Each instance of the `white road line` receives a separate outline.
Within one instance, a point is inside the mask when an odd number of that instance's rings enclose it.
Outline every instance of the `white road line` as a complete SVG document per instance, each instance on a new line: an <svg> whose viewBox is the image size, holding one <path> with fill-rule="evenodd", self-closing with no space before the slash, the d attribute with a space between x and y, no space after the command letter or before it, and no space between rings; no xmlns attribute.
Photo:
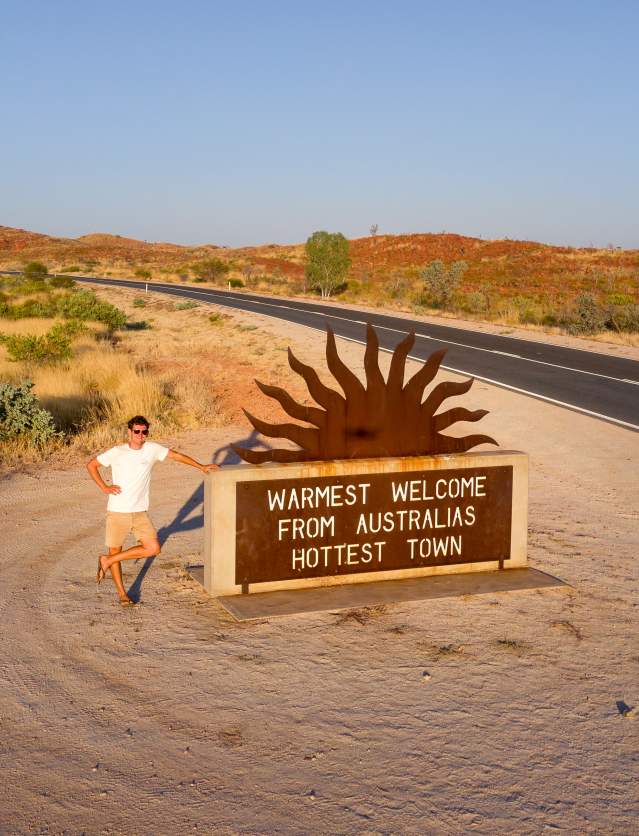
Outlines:
<svg viewBox="0 0 639 836"><path fill-rule="evenodd" d="M467 371L443 365L440 367L455 373L465 375L488 383L503 388L588 415L632 430L639 431L639 425L634 424L599 413L565 402ZM581 372L587 374L635 385L639 384L639 382L626 379L621 379L590 372ZM529 361L539 363L557 368L579 372L580 370L535 360ZM340 336L340 338L362 345L366 345L364 341L344 336ZM243 300L246 302L263 305L270 307L285 307L251 300ZM365 324L359 320L350 320L344 317L332 317L322 313L321 316L328 316L333 319L338 319ZM155 287L163 287L184 292L184 288L176 288L169 285L155 285ZM325 329L310 325L302 325L322 333ZM420 335L439 342L450 342L428 335ZM405 333L400 330L383 326L374 326L400 333ZM209 296L205 301L214 304L222 304ZM409 354L410 359L423 363L423 359ZM307 313L308 311L290 306L286 306L298 312ZM391 354L394 350L380 346L381 350ZM202 296L204 292L196 291L186 291L192 294ZM274 314L262 314L277 319L281 319ZM480 348L475 350L489 351L493 350ZM464 345L459 343L453 343L457 345ZM472 346L465 346L471 348L476 348Z"/></svg>
<svg viewBox="0 0 639 836"><path fill-rule="evenodd" d="M609 375L568 367L563 365L521 356L516 354L493 349L489 349L476 346L421 333L416 333L416 337L428 339L438 342L477 351L505 356L523 361L586 375L593 376L621 383L639 385L639 381L616 377ZM362 320L333 316L323 312L310 311L292 306L276 305L245 299L246 303L296 311L304 314L308 313L336 320L359 324L367 324ZM405 335L405 330L389 326L375 325L376 329L385 330ZM219 304L224 304L219 302L213 302ZM199 291L189 291L197 293Z"/></svg>

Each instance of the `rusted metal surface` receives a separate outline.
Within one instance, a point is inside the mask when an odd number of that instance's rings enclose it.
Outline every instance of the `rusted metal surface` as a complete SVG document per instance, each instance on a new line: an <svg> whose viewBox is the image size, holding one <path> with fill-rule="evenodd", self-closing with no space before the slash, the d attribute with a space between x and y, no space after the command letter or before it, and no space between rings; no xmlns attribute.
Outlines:
<svg viewBox="0 0 639 836"><path fill-rule="evenodd" d="M244 585L281 580L494 561L505 562L510 558L513 472L511 465L371 474L239 482L236 487L236 535L235 584Z"/></svg>
<svg viewBox="0 0 639 836"><path fill-rule="evenodd" d="M443 431L458 422L477 422L488 412L457 407L436 413L447 398L467 393L473 382L472 378L459 383L447 381L436 384L423 402L424 389L435 379L446 350L434 352L420 370L404 384L406 360L415 340L415 333L410 333L397 345L392 358L388 379L384 380L378 361L379 344L375 329L368 323L364 363L366 378L366 385L343 363L338 354L333 331L327 327L326 357L328 367L344 394L324 385L313 368L300 362L289 349L288 356L290 367L305 380L310 394L318 406L306 406L297 402L282 388L256 382L263 393L279 402L285 412L299 423L270 424L244 411L254 428L267 438L285 438L299 445L299 450L284 449L252 450L240 447L234 448L243 459L252 463L386 457L464 452L482 443L498 444L487 435L475 434L456 438L444 435Z"/></svg>

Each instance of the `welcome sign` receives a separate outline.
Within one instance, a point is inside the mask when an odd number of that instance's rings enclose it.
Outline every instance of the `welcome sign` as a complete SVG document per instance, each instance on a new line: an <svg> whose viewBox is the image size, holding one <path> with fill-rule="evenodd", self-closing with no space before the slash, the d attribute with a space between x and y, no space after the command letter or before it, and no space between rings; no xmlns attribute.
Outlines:
<svg viewBox="0 0 639 836"><path fill-rule="evenodd" d="M301 403L282 387L256 382L263 394L276 401L292 421L269 423L244 410L254 429L265 438L288 440L289 446L266 445L266 449L233 447L239 456L254 467L226 467L207 476L205 506L206 545L205 586L211 593L220 595L434 574L526 566L527 496L527 457L520 453L470 453L471 448L498 442L482 433L445 432L458 424L479 422L487 411L459 406L441 409L448 399L467 393L474 379L434 383L446 350L434 351L412 377L406 375L406 365L416 334L409 333L395 346L386 379L379 365L379 336L368 324L362 380L340 359L333 332L327 327L326 362L337 388L325 385L315 370L302 362L289 350L289 366L304 380L313 403Z"/></svg>
<svg viewBox="0 0 639 836"><path fill-rule="evenodd" d="M220 595L448 573L526 566L527 492L527 455L503 451L442 456L379 459L226 467L206 477L206 538L205 585L212 594Z"/></svg>
<svg viewBox="0 0 639 836"><path fill-rule="evenodd" d="M303 479L293 483L285 479L237 484L236 521L236 583L252 583L417 567L508 560L510 556L512 489L512 466L431 472L425 471L408 474L373 474L362 477Z"/></svg>

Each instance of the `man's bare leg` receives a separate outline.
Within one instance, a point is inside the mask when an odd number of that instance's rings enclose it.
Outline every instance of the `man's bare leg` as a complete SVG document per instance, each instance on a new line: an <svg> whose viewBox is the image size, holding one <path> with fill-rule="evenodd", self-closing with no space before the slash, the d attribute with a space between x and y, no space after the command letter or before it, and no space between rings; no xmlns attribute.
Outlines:
<svg viewBox="0 0 639 836"><path fill-rule="evenodd" d="M110 572L116 587L117 592L121 602L126 602L130 600L124 588L120 563L116 562L110 566ZM119 548L109 548L109 556L121 553L122 549L121 547Z"/></svg>
<svg viewBox="0 0 639 836"><path fill-rule="evenodd" d="M119 548L109 548L109 553L100 555L99 560L100 567L104 573L110 569L121 603L124 604L132 602L126 593L123 585L121 568L120 564L122 560L127 560L143 558L155 556L159 554L161 550L159 541L155 538L145 541L140 544L123 551Z"/></svg>

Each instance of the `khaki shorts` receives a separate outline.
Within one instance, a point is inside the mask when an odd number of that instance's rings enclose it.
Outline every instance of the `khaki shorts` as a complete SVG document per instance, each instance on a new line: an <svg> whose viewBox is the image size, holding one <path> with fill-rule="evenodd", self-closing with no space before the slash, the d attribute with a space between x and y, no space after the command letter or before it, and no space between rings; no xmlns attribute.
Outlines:
<svg viewBox="0 0 639 836"><path fill-rule="evenodd" d="M157 533L149 517L147 512L124 513L120 512L107 512L106 521L106 545L110 548L121 548L131 532L138 543L158 538Z"/></svg>

